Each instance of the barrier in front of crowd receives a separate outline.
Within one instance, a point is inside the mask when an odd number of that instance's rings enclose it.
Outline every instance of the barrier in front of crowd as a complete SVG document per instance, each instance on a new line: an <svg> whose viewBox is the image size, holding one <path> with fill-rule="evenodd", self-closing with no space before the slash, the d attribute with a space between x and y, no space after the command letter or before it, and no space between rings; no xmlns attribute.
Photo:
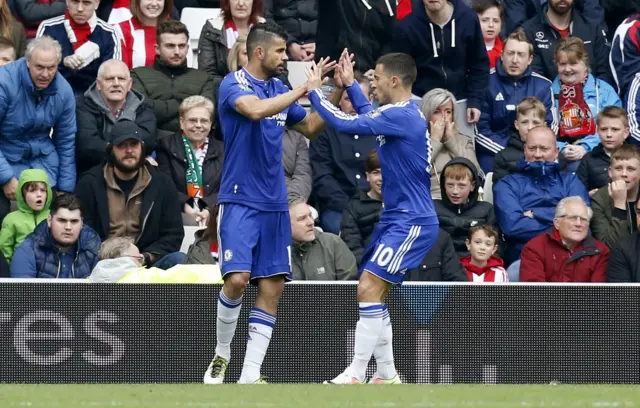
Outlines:
<svg viewBox="0 0 640 408"><path fill-rule="evenodd" d="M406 383L551 383L640 383L640 285L479 285L439 284L407 284L392 291L388 301L393 324L396 365ZM19 283L5 281L0 284L0 382L200 382L215 349L215 309L220 285L122 285L74 283ZM320 382L336 375L348 365L352 354L355 324L358 318L355 284L306 283L288 284L279 308L278 320L262 372L272 382ZM233 344L227 381L236 381L239 377L247 335L248 306L256 296L252 287L245 296L244 305ZM369 375L375 369L372 361Z"/></svg>

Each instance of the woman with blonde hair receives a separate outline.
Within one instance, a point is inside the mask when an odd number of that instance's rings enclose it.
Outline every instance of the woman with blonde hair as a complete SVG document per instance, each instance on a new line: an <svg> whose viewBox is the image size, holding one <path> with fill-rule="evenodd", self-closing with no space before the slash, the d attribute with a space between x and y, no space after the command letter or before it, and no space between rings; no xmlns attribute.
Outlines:
<svg viewBox="0 0 640 408"><path fill-rule="evenodd" d="M224 157L223 150L223 143L213 138L211 131L214 115L214 104L208 98L198 95L187 97L179 107L180 125L180 130L174 134L159 139L156 153L159 170L170 176L176 186L182 211L187 217L183 217L183 221L191 225L206 226L211 213L208 209L217 205Z"/></svg>
<svg viewBox="0 0 640 408"><path fill-rule="evenodd" d="M227 61L227 65L229 72L233 72L244 66L248 63L247 49L246 47L247 35L240 35L237 39L232 48L230 49Z"/></svg>
<svg viewBox="0 0 640 408"><path fill-rule="evenodd" d="M460 133L455 123L456 98L450 91L440 88L435 88L424 95L419 104L422 111L428 122L432 150L431 161L431 194L433 199L442 199L440 184L440 175L447 162L456 157L463 157L471 161L476 167L480 171L473 145L473 135L464 135Z"/></svg>
<svg viewBox="0 0 640 408"><path fill-rule="evenodd" d="M26 34L23 25L14 18L12 14L7 0L0 0L0 37L10 40L13 44L16 56L16 58L22 57L26 48Z"/></svg>

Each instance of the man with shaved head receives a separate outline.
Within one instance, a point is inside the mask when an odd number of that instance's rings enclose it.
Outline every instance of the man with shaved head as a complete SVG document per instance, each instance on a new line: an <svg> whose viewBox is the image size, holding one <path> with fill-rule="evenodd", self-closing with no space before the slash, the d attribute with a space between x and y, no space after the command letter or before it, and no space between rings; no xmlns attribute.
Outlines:
<svg viewBox="0 0 640 408"><path fill-rule="evenodd" d="M524 148L524 158L518 162L515 173L502 178L494 187L494 200L496 214L500 228L506 238L507 246L504 258L506 265L520 259L520 253L525 243L553 226L556 205L564 198L572 196L581 196L587 205L591 202L585 187L573 173L564 173L560 171L558 160L559 150L556 145L556 137L553 131L545 126L539 126L529 131Z"/></svg>
<svg viewBox="0 0 640 408"><path fill-rule="evenodd" d="M78 98L76 112L78 127L76 139L76 150L78 174L81 174L94 166L101 164L106 157L106 149L110 141L108 136L112 127L117 121L126 120L134 122L138 125L141 138L144 142L144 151L147 156L154 151L156 144L156 118L152 108L146 103L144 95L132 89L132 81L129 70L125 63L119 60L112 59L104 62L99 68L97 79L84 94Z"/></svg>

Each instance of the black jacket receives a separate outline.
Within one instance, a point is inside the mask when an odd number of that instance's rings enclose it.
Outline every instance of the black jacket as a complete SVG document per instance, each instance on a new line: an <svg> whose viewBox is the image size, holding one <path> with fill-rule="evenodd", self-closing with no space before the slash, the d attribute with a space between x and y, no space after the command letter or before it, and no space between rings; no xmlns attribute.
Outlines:
<svg viewBox="0 0 640 408"><path fill-rule="evenodd" d="M324 0L264 0L264 6L265 18L274 20L278 24L287 31L289 43L294 42L302 44L315 42L317 29L318 11L317 2L321 2Z"/></svg>
<svg viewBox="0 0 640 408"><path fill-rule="evenodd" d="M458 257L454 249L452 240L448 233L440 229L436 242L430 250L425 256L418 267L410 270L407 275L406 281L469 281L467 274Z"/></svg>
<svg viewBox="0 0 640 408"><path fill-rule="evenodd" d="M512 131L506 147L503 150L496 154L493 171L493 185L495 186L499 180L503 177L516 172L516 168L517 162L523 158L524 154L524 143L520 138L518 131Z"/></svg>
<svg viewBox="0 0 640 408"><path fill-rule="evenodd" d="M480 178L477 169L468 159L462 158L454 158L442 169L442 176L440 180L442 199L434 200L435 209L440 223L440 227L450 235L453 241L455 250L459 257L467 256L469 254L465 243L470 228L475 225L488 224L497 228L497 222L492 204L487 202L479 201L479 195L478 191L481 186ZM469 195L467 203L460 205L456 205L450 202L447 196L445 187L446 181L444 175L446 168L456 164L461 164L467 167L472 171L475 181L475 188Z"/></svg>
<svg viewBox="0 0 640 408"><path fill-rule="evenodd" d="M153 110L145 101L145 96L136 91L132 90L128 93L126 102L121 114L116 120L106 105L102 96L94 84L82 95L76 98L76 117L78 128L76 135L76 156L77 174L80 175L95 166L101 164L106 157L106 150L109 143L110 131L115 122L122 120L129 120L135 122L140 128L139 134L144 142L144 152L148 157L156 148L156 118Z"/></svg>
<svg viewBox="0 0 640 408"><path fill-rule="evenodd" d="M355 54L355 69L364 72L375 67L376 60L388 51L390 33L395 22L396 6L396 0L368 0L369 9L362 0L318 0L318 28L316 38L316 50L315 57L316 61L324 57L330 57L334 60L338 60L344 48ZM389 13L387 5L392 9L393 14Z"/></svg>
<svg viewBox="0 0 640 408"><path fill-rule="evenodd" d="M508 0L503 2L504 8L503 31L505 37L528 20L536 16L541 10L541 0ZM606 2L614 1L625 2L629 2L629 0L575 0L574 5L588 18L597 22L603 22L605 17L603 8ZM617 25L607 25L612 28L611 32L615 31ZM602 8L600 5L602 2Z"/></svg>
<svg viewBox="0 0 640 408"><path fill-rule="evenodd" d="M352 197L357 196L358 190L369 188L366 178L364 163L367 155L376 147L376 141L374 136L349 135L341 133L332 128L327 128L317 140L310 142L309 154L312 170L312 193L321 212L326 210L343 211Z"/></svg>
<svg viewBox="0 0 640 408"><path fill-rule="evenodd" d="M181 204L181 208L190 198L187 194L187 188L185 175L187 167L187 160L181 133L180 131L171 136L161 138L158 142L157 155L158 169L171 178L177 189L177 197ZM206 203L208 207L214 207L217 203L221 180L224 156L224 143L209 136L209 143L206 155L203 164L202 175L202 179L204 186L204 195L203 199Z"/></svg>
<svg viewBox="0 0 640 408"><path fill-rule="evenodd" d="M608 184L609 180L608 170L610 165L610 157L606 153L601 144L594 148L591 152L586 153L582 159L577 170L576 174L588 190L589 191L600 188Z"/></svg>
<svg viewBox="0 0 640 408"><path fill-rule="evenodd" d="M630 236L623 240L616 246L611 249L608 266L606 273L607 282L618 283L636 283L640 282L640 232L635 232Z"/></svg>
<svg viewBox="0 0 640 408"><path fill-rule="evenodd" d="M347 245L356 258L357 264L360 264L362 258L374 228L380 219L380 213L382 210L382 201L373 199L364 190L360 190L357 197L352 198L345 209L342 216L340 232L340 236Z"/></svg>
<svg viewBox="0 0 640 408"><path fill-rule="evenodd" d="M594 76L609 83L616 89L616 84L612 75L609 62L610 45L607 38L605 23L597 24L585 18L579 10L575 8L572 11L572 21L570 25L570 36L578 37L584 41L589 57L589 65ZM547 5L542 12L523 24L523 28L534 47L534 58L531 66L534 71L553 81L558 74L555 59L555 50L562 38L559 33L550 23L546 15Z"/></svg>
<svg viewBox="0 0 640 408"><path fill-rule="evenodd" d="M148 104L152 106L157 120L158 137L170 135L179 130L179 107L183 100L194 95L200 95L206 97L216 104L216 93L212 77L205 72L184 66L174 67L165 64L157 56L152 66L135 68L131 72L133 83L132 88L144 95Z"/></svg>
<svg viewBox="0 0 640 408"><path fill-rule="evenodd" d="M142 194L142 203L140 215L141 232L135 243L141 253L145 252L157 255L157 259L169 253L179 251L184 237L184 231L182 223L181 208L177 199L177 192L170 178L152 166L146 166L152 178L149 184ZM84 174L76 186L75 193L82 203L84 223L94 229L103 241L109 238L109 206L103 166L99 165Z"/></svg>
<svg viewBox="0 0 640 408"><path fill-rule="evenodd" d="M423 0L413 0L413 12L397 23L394 30L391 48L395 52L402 52L410 55L415 59L417 70L417 79L413 85L413 94L420 96L435 88L442 88L450 90L458 100L467 99L467 107L480 109L482 101L489 88L490 63L484 42L477 13L460 0L450 0L454 8L452 17L442 28L431 21L427 15Z"/></svg>

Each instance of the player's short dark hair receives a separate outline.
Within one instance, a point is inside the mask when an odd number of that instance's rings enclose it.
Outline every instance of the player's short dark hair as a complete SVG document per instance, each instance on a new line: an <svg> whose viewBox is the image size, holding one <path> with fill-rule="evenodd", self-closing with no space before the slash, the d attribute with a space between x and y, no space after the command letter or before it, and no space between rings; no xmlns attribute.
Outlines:
<svg viewBox="0 0 640 408"><path fill-rule="evenodd" d="M250 59L256 48L260 47L264 47L270 43L275 38L283 39L286 43L288 36L285 30L277 24L268 22L253 25L247 37L246 45L248 58Z"/></svg>
<svg viewBox="0 0 640 408"><path fill-rule="evenodd" d="M377 60L376 65L382 65L385 73L391 76L397 76L405 86L410 87L416 81L417 75L417 68L414 60L410 55L403 53L390 53L382 56Z"/></svg>
<svg viewBox="0 0 640 408"><path fill-rule="evenodd" d="M66 209L72 211L79 210L82 218L82 210L80 201L74 194L70 193L63 192L63 193L54 197L52 201L50 211L51 215L55 215L60 209Z"/></svg>
<svg viewBox="0 0 640 408"><path fill-rule="evenodd" d="M168 20L163 22L157 27L156 41L157 45L161 43L161 34L184 34L189 41L189 33L188 29L185 24L179 21L175 20Z"/></svg>
<svg viewBox="0 0 640 408"><path fill-rule="evenodd" d="M12 40L8 38L0 36L0 50L11 49L13 49L15 55L15 46Z"/></svg>
<svg viewBox="0 0 640 408"><path fill-rule="evenodd" d="M374 147L369 153L366 157L365 162L365 172L370 173L376 170L380 169L380 162L378 154L376 149Z"/></svg>

